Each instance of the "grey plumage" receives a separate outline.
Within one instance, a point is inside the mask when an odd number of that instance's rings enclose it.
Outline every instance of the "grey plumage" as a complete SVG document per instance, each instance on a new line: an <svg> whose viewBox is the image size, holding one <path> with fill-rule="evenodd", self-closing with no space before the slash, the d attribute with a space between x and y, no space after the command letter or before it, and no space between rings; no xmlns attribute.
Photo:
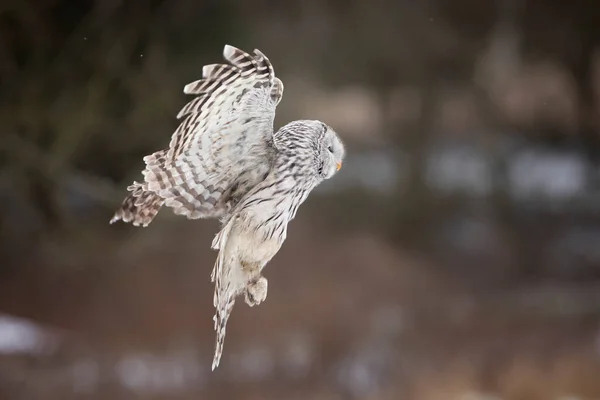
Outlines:
<svg viewBox="0 0 600 400"><path fill-rule="evenodd" d="M287 226L311 191L321 182L332 177L339 169L345 156L344 146L333 129L319 121L305 120L291 122L273 133L273 124L276 107L282 98L283 84L276 76L267 56L255 49L253 56L226 44L223 54L229 64L215 64L203 67L203 79L186 85L184 93L198 95L180 111L178 118L184 118L172 137L168 148L145 157L144 181L127 187L130 192L111 221L123 220L137 226L148 226L163 205L172 208L175 213L190 218L219 218L223 226L211 244L218 254L211 276L215 286L213 301L216 311L214 319L217 338L212 369L217 368L222 353L227 321L237 297L242 295L249 306L257 305L266 299L268 282L261 274L263 268L279 250L287 235Z"/></svg>

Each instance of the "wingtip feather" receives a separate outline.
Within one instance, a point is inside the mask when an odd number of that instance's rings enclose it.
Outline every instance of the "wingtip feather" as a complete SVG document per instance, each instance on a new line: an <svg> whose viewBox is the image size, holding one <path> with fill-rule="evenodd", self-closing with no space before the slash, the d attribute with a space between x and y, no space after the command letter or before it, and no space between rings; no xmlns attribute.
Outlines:
<svg viewBox="0 0 600 400"><path fill-rule="evenodd" d="M212 74L215 69L216 68L220 66L219 64L210 64L208 65L204 65L202 69L202 74L203 78L210 78Z"/></svg>
<svg viewBox="0 0 600 400"><path fill-rule="evenodd" d="M227 44L225 44L223 51L223 55L225 59L228 59L233 56L236 52L240 51L239 49L231 45Z"/></svg>
<svg viewBox="0 0 600 400"><path fill-rule="evenodd" d="M200 80L196 80L198 81L195 81L185 85L183 89L183 93L186 94L195 94L195 90L198 85L200 84Z"/></svg>
<svg viewBox="0 0 600 400"><path fill-rule="evenodd" d="M265 55L266 54L262 53L259 49L254 49L254 54L259 57L261 58L268 59Z"/></svg>

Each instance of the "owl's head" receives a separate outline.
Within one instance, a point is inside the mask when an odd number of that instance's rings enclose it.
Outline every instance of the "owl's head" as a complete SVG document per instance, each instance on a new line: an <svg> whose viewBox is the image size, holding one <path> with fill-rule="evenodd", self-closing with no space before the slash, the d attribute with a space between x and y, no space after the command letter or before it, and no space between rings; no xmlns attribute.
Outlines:
<svg viewBox="0 0 600 400"><path fill-rule="evenodd" d="M306 168L310 175L315 175L319 179L328 179L335 175L342 165L345 155L344 145L336 133L332 128L320 121L316 120L300 120L291 122L284 126L274 135L274 139L276 146L287 155L285 159L289 162L302 169Z"/></svg>
<svg viewBox="0 0 600 400"><path fill-rule="evenodd" d="M325 124L321 123L323 131L321 140L320 141L320 161L319 172L324 179L328 179L335 175L341 168L345 157L345 149L343 144L336 132L332 128Z"/></svg>

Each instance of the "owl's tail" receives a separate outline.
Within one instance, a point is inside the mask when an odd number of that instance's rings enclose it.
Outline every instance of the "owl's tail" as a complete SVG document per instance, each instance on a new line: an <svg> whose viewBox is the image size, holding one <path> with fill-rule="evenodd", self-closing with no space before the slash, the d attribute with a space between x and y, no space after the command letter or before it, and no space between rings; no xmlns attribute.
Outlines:
<svg viewBox="0 0 600 400"><path fill-rule="evenodd" d="M146 227L155 217L164 203L162 198L153 192L144 190L142 183L135 182L127 189L132 192L124 199L120 208L115 213L113 217L110 221L111 224L119 220L126 222L130 222L135 226L141 226Z"/></svg>
<svg viewBox="0 0 600 400"><path fill-rule="evenodd" d="M235 296L228 295L221 305L217 308L217 312L213 318L215 330L216 331L215 348L212 365L211 369L214 371L218 366L222 357L226 332L227 323L235 303Z"/></svg>
<svg viewBox="0 0 600 400"><path fill-rule="evenodd" d="M226 261L225 253L226 245L229 235L233 226L233 219L232 217L215 237L212 243L212 249L219 250L211 276L211 281L215 283L215 289L213 299L213 304L216 310L215 314L213 318L216 335L215 349L212 366L213 371L218 367L223 351L226 332L227 322L231 314L236 298L235 286L231 281L231 265L225 265Z"/></svg>

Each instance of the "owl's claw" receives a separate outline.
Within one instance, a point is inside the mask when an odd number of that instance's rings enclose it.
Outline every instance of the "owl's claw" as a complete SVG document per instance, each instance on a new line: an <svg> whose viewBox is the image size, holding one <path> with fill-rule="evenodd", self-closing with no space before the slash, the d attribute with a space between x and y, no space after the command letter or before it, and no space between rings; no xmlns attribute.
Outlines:
<svg viewBox="0 0 600 400"><path fill-rule="evenodd" d="M261 276L260 278L256 280L249 283L246 288L245 293L245 302L251 307L258 305L265 300L267 296L268 284L267 279Z"/></svg>

